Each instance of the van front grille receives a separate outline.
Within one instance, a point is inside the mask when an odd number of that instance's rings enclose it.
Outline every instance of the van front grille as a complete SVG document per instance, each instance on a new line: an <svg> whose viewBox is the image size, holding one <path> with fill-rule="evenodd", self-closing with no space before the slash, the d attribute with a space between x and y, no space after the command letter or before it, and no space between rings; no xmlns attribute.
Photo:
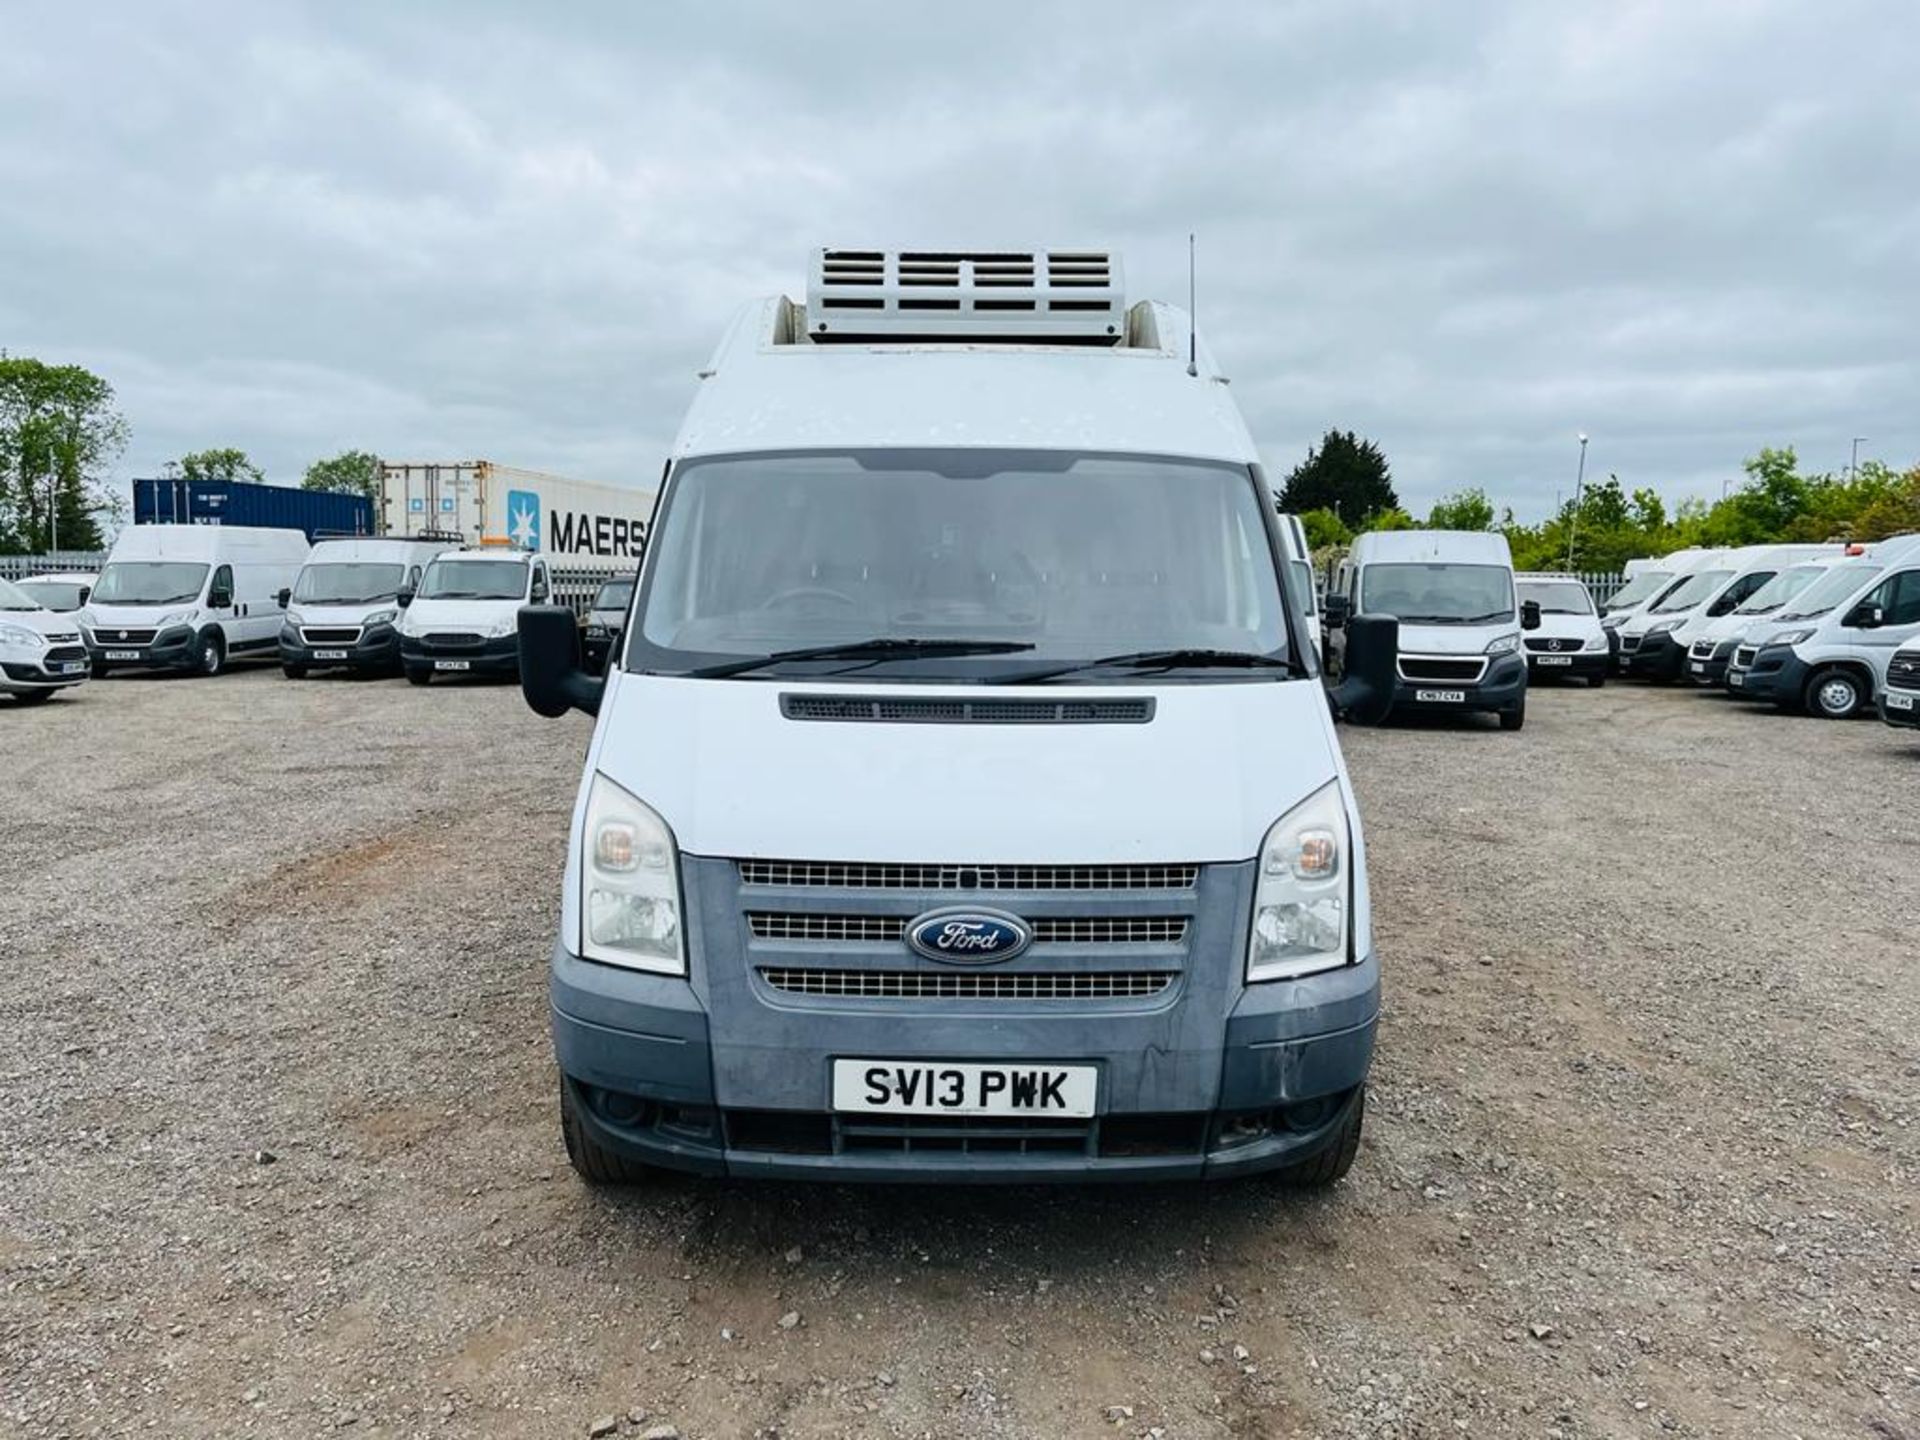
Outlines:
<svg viewBox="0 0 1920 1440"><path fill-rule="evenodd" d="M1896 654L1889 661L1887 682L1890 688L1905 690L1920 690L1920 654Z"/></svg>
<svg viewBox="0 0 1920 1440"><path fill-rule="evenodd" d="M1024 700L810 694L783 694L780 700L783 716L794 721L974 724L1083 724L1146 723L1152 719L1155 704L1152 697L1085 700Z"/></svg>
<svg viewBox="0 0 1920 1440"><path fill-rule="evenodd" d="M1094 865L973 864L897 864L743 860L738 863L743 885L852 890L947 890L1007 892L1189 890L1195 887L1199 866L1191 864Z"/></svg>
<svg viewBox="0 0 1920 1440"><path fill-rule="evenodd" d="M883 971L794 968L765 968L759 972L769 986L787 993L839 998L897 999L1031 1000L1148 998L1163 993L1175 980L1174 972L1140 971L1081 973L1012 973L993 971Z"/></svg>
<svg viewBox="0 0 1920 1440"><path fill-rule="evenodd" d="M1757 655L1757 647L1749 646L1741 646L1736 649L1732 663L1736 668L1745 669L1752 665Z"/></svg>
<svg viewBox="0 0 1920 1440"><path fill-rule="evenodd" d="M1473 684L1482 677L1487 665L1485 657L1453 657L1422 655L1402 655L1398 661L1401 678L1412 681L1429 681Z"/></svg>
<svg viewBox="0 0 1920 1440"><path fill-rule="evenodd" d="M875 943L901 942L908 921L901 917L849 914L821 914L773 911L748 913L749 931L757 939L826 943L868 942ZM1043 918L1030 922L1034 945L1126 944L1176 944L1185 939L1188 921L1185 917L1115 917Z"/></svg>

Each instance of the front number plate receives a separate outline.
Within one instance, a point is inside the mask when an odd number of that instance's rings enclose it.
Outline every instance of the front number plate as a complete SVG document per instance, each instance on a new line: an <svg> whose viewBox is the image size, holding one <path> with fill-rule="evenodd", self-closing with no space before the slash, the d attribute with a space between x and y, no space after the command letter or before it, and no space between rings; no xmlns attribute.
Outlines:
<svg viewBox="0 0 1920 1440"><path fill-rule="evenodd" d="M1567 655L1539 655L1534 658L1538 665L1545 666L1570 666L1572 657Z"/></svg>
<svg viewBox="0 0 1920 1440"><path fill-rule="evenodd" d="M1080 1118L1094 1115L1097 1090L1097 1067L1089 1066L1006 1063L936 1063L840 1058L833 1063L833 1108L841 1112L963 1116L1022 1115Z"/></svg>
<svg viewBox="0 0 1920 1440"><path fill-rule="evenodd" d="M1740 672L1731 672L1726 676L1727 684L1731 687L1736 688L1740 688L1744 686L1744 674Z"/></svg>
<svg viewBox="0 0 1920 1440"><path fill-rule="evenodd" d="M1466 700L1466 692L1459 690L1442 690L1416 689L1414 697L1417 702L1461 703Z"/></svg>
<svg viewBox="0 0 1920 1440"><path fill-rule="evenodd" d="M114 661L136 661L142 658L141 652L136 650L109 650L104 653L106 659Z"/></svg>
<svg viewBox="0 0 1920 1440"><path fill-rule="evenodd" d="M467 660L438 659L433 663L436 671L466 671L470 669L471 662Z"/></svg>
<svg viewBox="0 0 1920 1440"><path fill-rule="evenodd" d="M349 658L347 650L330 649L328 650L315 650L314 655L315 661L343 661Z"/></svg>
<svg viewBox="0 0 1920 1440"><path fill-rule="evenodd" d="M1915 705L1915 699L1911 696L1888 693L1886 697L1886 704L1889 709L1905 711L1912 710Z"/></svg>

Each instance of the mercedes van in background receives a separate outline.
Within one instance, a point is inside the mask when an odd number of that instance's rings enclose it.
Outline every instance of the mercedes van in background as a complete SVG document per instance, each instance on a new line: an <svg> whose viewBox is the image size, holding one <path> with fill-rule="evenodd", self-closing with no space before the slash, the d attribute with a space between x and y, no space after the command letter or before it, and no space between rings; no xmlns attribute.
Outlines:
<svg viewBox="0 0 1920 1440"><path fill-rule="evenodd" d="M1826 718L1845 719L1871 708L1884 685L1893 650L1920 634L1920 533L1874 542L1862 556L1831 568L1774 615L1750 628L1735 650L1726 678L1729 693Z"/></svg>
<svg viewBox="0 0 1920 1440"><path fill-rule="evenodd" d="M279 592L293 584L309 552L308 540L300 530L205 524L144 524L126 527L118 534L85 606L77 614L96 676L131 668L174 668L207 675L219 674L231 660L250 656L273 658L280 624Z"/></svg>
<svg viewBox="0 0 1920 1440"><path fill-rule="evenodd" d="M1697 628L1692 628L1685 676L1697 685L1722 686L1734 650L1742 636L1762 618L1776 612L1831 567L1864 552L1864 547L1850 546L1845 548L1821 547L1832 552L1786 566L1731 611L1716 617L1702 619Z"/></svg>
<svg viewBox="0 0 1920 1440"><path fill-rule="evenodd" d="M364 672L398 673L401 668L398 596L419 586L426 566L439 554L455 546L453 538L354 538L324 538L316 542L292 586L275 597L286 613L276 641L282 669L288 679L302 679L311 669L337 667Z"/></svg>
<svg viewBox="0 0 1920 1440"><path fill-rule="evenodd" d="M532 552L500 548L444 550L426 565L417 588L405 588L398 593L400 654L407 680L416 685L427 685L436 674L469 674L511 677L520 673L516 618L521 605L548 603L553 595L550 557Z"/></svg>
<svg viewBox="0 0 1920 1440"><path fill-rule="evenodd" d="M1387 615L1399 620L1398 682L1394 693L1394 711L1491 712L1505 729L1518 730L1524 725L1528 666L1522 653L1521 632L1540 628L1539 606L1519 601L1506 537L1486 532L1411 530L1362 533L1340 564L1327 597L1330 663L1345 666L1345 627L1353 615Z"/></svg>
<svg viewBox="0 0 1920 1440"><path fill-rule="evenodd" d="M35 704L51 698L56 692L84 682L89 676L89 659L76 623L71 616L54 612L19 587L0 578L0 694L11 695L21 704Z"/></svg>
<svg viewBox="0 0 1920 1440"><path fill-rule="evenodd" d="M1523 607L1529 600L1538 606L1540 625L1522 638L1530 680L1542 677L1580 678L1593 688L1603 686L1612 667L1610 642L1587 586L1574 575L1550 572L1516 573L1516 590Z"/></svg>
<svg viewBox="0 0 1920 1440"><path fill-rule="evenodd" d="M1104 252L817 251L804 307L778 295L746 306L725 332L674 444L625 639L603 679L583 671L572 611L533 604L520 613L522 689L537 712L596 714L572 821L550 990L563 1136L574 1167L590 1181L637 1180L649 1165L740 1176L953 1182L1217 1177L1267 1169L1299 1184L1329 1184L1354 1161L1380 992L1361 825L1258 454L1211 354L1171 305L1126 302L1118 261ZM1394 623L1367 617L1348 626L1348 676L1331 700L1356 718L1379 718L1393 683Z"/></svg>

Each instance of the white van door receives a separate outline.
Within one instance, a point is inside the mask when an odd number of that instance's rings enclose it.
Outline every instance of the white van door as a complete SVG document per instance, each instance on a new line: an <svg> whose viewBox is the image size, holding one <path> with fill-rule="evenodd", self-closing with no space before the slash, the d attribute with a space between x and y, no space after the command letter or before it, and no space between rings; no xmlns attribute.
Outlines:
<svg viewBox="0 0 1920 1440"><path fill-rule="evenodd" d="M234 567L227 562L216 565L209 579L206 593L205 608L221 631L227 653L244 648L245 634L240 618Z"/></svg>
<svg viewBox="0 0 1920 1440"><path fill-rule="evenodd" d="M1897 571L1883 578L1842 620L1842 632L1850 649L1871 666L1874 674L1874 690L1876 696L1885 689L1888 662L1894 649L1920 635L1920 568ZM1880 610L1881 624L1869 627L1847 624L1848 619L1874 609Z"/></svg>

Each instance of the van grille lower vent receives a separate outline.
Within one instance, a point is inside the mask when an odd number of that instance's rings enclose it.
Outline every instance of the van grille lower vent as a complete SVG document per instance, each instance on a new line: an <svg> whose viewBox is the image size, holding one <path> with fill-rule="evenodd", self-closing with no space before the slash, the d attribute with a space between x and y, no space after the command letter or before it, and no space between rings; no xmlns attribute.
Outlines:
<svg viewBox="0 0 1920 1440"><path fill-rule="evenodd" d="M1151 721L1156 703L1152 697L1084 700L967 700L951 698L809 694L783 694L780 700L783 716L795 721L972 724L1137 724Z"/></svg>

